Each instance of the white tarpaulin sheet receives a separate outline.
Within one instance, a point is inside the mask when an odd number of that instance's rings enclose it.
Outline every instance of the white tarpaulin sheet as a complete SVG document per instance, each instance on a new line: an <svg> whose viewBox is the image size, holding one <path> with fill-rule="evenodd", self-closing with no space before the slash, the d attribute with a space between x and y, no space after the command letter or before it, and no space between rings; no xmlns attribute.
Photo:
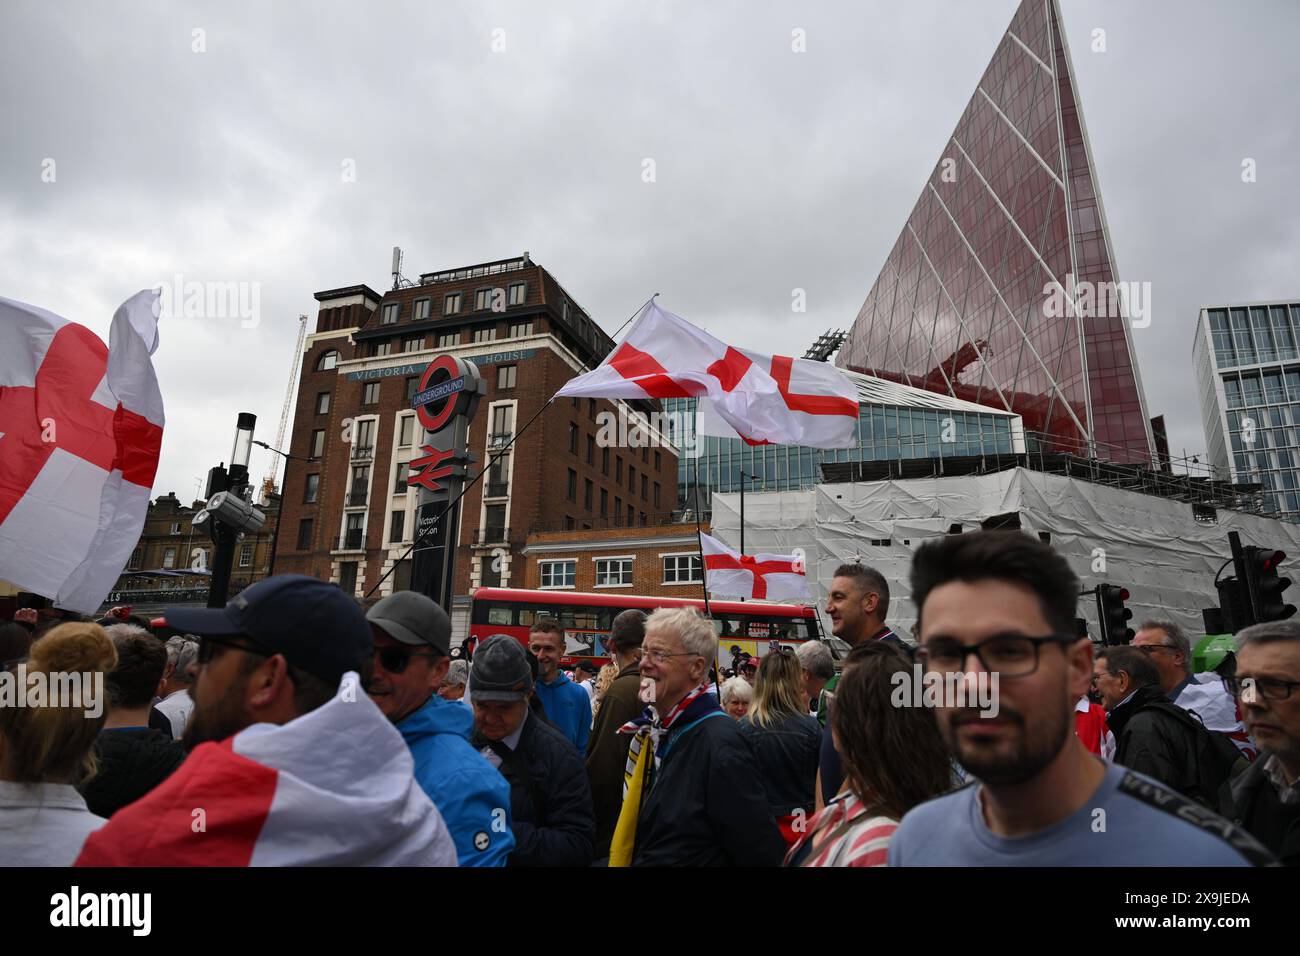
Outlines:
<svg viewBox="0 0 1300 956"><path fill-rule="evenodd" d="M1050 534L1050 543L1070 561L1085 590L1104 582L1129 588L1134 629L1144 618L1169 617L1195 637L1205 633L1200 609L1219 605L1214 576L1230 554L1227 533L1236 529L1244 543L1277 548L1290 555L1281 572L1300 568L1300 525L1223 509L1217 511L1217 524L1195 520L1191 504L1051 474L1017 469L982 475L820 485L811 490L746 494L746 550L787 553L803 548L811 590L822 605L836 565L858 559L883 573L891 586L890 625L910 633L915 617L908 581L912 552L926 539L947 533L955 523L972 532L991 516L1018 511L1023 532ZM712 533L735 548L739 539L738 494L712 495ZM1080 599L1079 612L1097 636L1095 602L1091 594ZM1286 593L1293 602L1300 594Z"/></svg>

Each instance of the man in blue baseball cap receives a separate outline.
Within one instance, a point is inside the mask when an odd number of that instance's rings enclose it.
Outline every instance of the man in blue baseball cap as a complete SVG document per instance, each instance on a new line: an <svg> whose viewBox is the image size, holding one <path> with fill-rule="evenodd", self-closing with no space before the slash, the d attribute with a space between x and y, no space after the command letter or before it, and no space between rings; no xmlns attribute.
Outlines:
<svg viewBox="0 0 1300 956"><path fill-rule="evenodd" d="M414 779L414 763L403 738L365 692L375 658L370 626L358 604L333 584L301 575L283 575L256 582L220 609L169 608L164 616L171 627L199 636L198 673L194 688L194 711L182 741L194 749L176 772L151 792L121 810L84 847L79 862L89 866L264 865L456 865L454 842L437 808Z"/></svg>

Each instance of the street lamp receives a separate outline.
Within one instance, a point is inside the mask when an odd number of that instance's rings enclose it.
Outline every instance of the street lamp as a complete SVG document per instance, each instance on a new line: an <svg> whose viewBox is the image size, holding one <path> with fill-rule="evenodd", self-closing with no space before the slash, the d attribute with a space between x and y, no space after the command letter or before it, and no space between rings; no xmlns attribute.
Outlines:
<svg viewBox="0 0 1300 956"><path fill-rule="evenodd" d="M229 469L219 465L209 471L206 506L192 519L195 526L207 525L214 547L208 603L209 608L223 608L227 602L236 541L247 531L258 532L265 523L265 514L251 505L248 499L248 465L256 416L250 413L239 413Z"/></svg>

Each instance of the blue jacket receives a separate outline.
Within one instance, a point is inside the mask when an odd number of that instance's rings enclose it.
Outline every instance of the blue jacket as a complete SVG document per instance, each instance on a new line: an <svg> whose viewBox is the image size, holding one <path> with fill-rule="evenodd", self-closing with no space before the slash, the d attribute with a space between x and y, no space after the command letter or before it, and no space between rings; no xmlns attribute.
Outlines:
<svg viewBox="0 0 1300 956"><path fill-rule="evenodd" d="M474 721L471 710L457 702L446 701L435 694L421 707L396 725L413 756L415 779L438 808L454 840L460 866L504 866L515 845L510 816L511 795L509 782L468 742Z"/></svg>
<svg viewBox="0 0 1300 956"><path fill-rule="evenodd" d="M575 746L579 752L585 754L592 724L591 701L586 690L571 680L567 675L560 671L555 680L548 684L538 681L535 688L544 708L546 716Z"/></svg>

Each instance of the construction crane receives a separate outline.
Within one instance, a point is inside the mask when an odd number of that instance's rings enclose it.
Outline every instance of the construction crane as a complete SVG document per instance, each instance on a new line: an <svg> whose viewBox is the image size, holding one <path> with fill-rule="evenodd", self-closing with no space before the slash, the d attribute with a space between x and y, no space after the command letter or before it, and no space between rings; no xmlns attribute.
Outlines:
<svg viewBox="0 0 1300 956"><path fill-rule="evenodd" d="M299 317L300 325L292 357L290 370L287 381L281 417L274 447L279 452L283 447L299 363L301 359L303 345L305 338L308 316L304 314ZM281 456L275 453L271 459L271 470L263 480L262 487L261 504L267 504L270 495L275 489L275 479Z"/></svg>

